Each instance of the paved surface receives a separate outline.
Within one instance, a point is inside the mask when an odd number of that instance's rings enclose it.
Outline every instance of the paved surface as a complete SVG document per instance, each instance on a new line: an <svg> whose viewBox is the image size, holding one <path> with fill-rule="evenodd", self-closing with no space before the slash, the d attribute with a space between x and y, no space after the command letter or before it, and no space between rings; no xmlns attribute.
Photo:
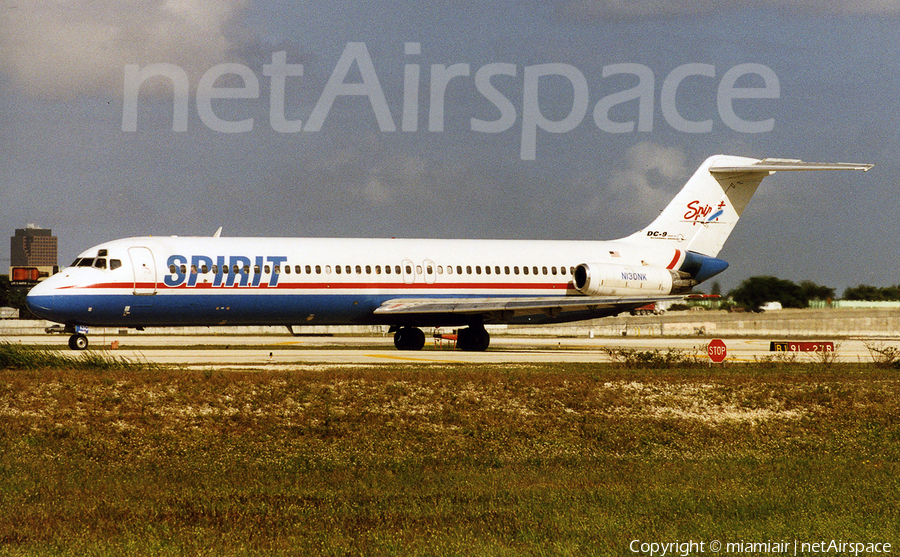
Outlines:
<svg viewBox="0 0 900 557"><path fill-rule="evenodd" d="M90 335L91 349L109 349L115 341L119 346L113 353L129 359L190 368L258 368L286 366L296 364L318 364L454 363L610 362L609 350L618 348L644 351L676 349L707 361L706 345L712 338L628 338L620 337L586 338L521 337L498 335L492 337L490 350L483 352L463 352L452 348L449 344L437 345L430 338L422 351L399 351L394 348L391 336L323 336L293 337L289 335L109 335ZM726 362L750 362L778 356L770 351L770 338L725 338L728 354ZM900 341L872 339L848 339L835 341L837 361L871 362L872 358L866 345L897 346ZM66 349L67 335L0 336L0 341ZM821 361L821 354L800 353L795 356L798 361Z"/></svg>

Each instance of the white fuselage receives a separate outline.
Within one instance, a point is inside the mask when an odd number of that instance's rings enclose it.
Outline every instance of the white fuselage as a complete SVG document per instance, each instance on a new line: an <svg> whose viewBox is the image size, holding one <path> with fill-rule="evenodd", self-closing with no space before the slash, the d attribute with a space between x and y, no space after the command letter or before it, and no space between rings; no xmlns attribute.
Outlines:
<svg viewBox="0 0 900 557"><path fill-rule="evenodd" d="M56 321L78 325L125 326L245 324L295 325L302 324L392 324L412 322L421 325L461 323L467 319L449 316L409 317L373 313L387 300L419 298L563 297L584 295L573 286L573 271L583 263L607 264L623 270L618 290L612 285L607 295L633 296L645 290L648 296L667 294L644 284L642 269L677 269L685 260L686 252L670 244L637 247L626 242L493 240L265 238L147 237L112 241L84 251L72 265L33 289L28 300L36 314ZM583 312L568 316L561 313L553 321L585 318ZM530 316L525 322L546 321Z"/></svg>

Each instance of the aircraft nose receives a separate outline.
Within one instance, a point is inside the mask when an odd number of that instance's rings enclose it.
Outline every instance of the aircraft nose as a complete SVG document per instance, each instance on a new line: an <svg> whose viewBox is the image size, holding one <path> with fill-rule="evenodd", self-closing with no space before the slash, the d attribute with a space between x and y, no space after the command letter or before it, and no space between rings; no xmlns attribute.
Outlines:
<svg viewBox="0 0 900 557"><path fill-rule="evenodd" d="M28 293L25 300L26 306L30 312L39 317L50 320L55 320L54 318L57 312L57 297L55 294L55 289L49 278L33 287Z"/></svg>

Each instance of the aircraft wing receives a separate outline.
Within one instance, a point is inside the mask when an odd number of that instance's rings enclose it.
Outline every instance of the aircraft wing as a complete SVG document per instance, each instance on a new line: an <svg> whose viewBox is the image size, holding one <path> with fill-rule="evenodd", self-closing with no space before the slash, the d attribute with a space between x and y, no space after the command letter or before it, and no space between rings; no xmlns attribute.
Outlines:
<svg viewBox="0 0 900 557"><path fill-rule="evenodd" d="M387 315L460 314L500 314L505 320L515 315L524 315L541 313L553 316L561 312L585 310L594 311L622 306L632 307L663 300L681 300L685 296L629 297L597 296L554 297L430 298L394 299L388 300L375 310L374 314Z"/></svg>

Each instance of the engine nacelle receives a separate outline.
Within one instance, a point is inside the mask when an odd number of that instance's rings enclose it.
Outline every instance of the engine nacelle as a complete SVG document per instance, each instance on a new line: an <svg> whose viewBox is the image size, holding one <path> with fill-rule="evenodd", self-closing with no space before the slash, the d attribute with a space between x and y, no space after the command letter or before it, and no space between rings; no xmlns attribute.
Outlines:
<svg viewBox="0 0 900 557"><path fill-rule="evenodd" d="M631 296L680 294L688 292L697 282L684 272L656 267L615 265L600 263L579 264L575 269L573 281L575 287L581 294L596 296Z"/></svg>

